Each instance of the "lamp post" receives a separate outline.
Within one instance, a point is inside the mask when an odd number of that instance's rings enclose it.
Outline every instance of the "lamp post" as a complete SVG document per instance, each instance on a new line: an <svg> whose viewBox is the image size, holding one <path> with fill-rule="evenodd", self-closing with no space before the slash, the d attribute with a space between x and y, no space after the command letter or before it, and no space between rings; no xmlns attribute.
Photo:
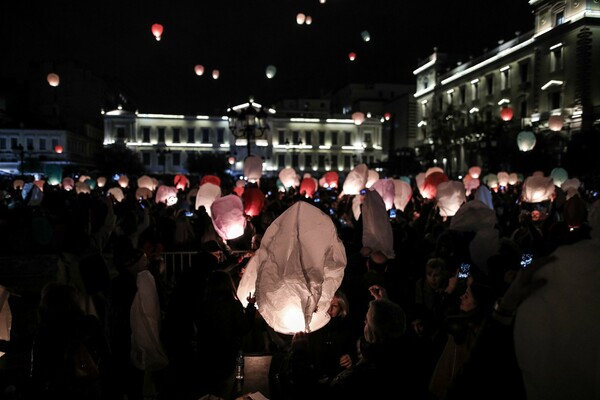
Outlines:
<svg viewBox="0 0 600 400"><path fill-rule="evenodd" d="M251 141L253 138L262 137L265 132L269 130L267 123L267 114L261 106L258 110L256 109L252 99L250 99L247 107L239 109L239 111L232 108L228 108L228 114L229 128L232 134L237 138L245 137L247 141L247 156L251 156Z"/></svg>

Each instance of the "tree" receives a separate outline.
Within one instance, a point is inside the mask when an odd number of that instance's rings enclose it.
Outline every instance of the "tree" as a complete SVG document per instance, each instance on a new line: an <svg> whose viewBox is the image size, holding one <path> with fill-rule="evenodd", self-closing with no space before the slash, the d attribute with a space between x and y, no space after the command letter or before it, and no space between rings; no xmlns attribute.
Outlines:
<svg viewBox="0 0 600 400"><path fill-rule="evenodd" d="M216 175L220 177L224 176L226 173L225 171L230 167L224 155L217 153L192 153L188 156L186 166L189 173L201 175Z"/></svg>
<svg viewBox="0 0 600 400"><path fill-rule="evenodd" d="M99 172L107 176L111 176L118 173L133 176L138 176L146 173L145 169L137 153L129 149L124 144L116 143L105 147L95 155L95 162Z"/></svg>

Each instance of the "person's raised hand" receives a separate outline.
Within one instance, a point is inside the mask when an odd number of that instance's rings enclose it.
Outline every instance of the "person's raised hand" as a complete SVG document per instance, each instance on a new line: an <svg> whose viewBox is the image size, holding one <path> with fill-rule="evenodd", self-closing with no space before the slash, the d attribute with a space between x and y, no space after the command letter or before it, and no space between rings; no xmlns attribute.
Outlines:
<svg viewBox="0 0 600 400"><path fill-rule="evenodd" d="M528 297L534 292L546 284L546 280L541 278L536 278L536 273L542 268L555 259L554 255L544 257L535 259L527 268L522 268L518 271L514 280L504 294L499 304L502 310L506 312L514 312L522 301Z"/></svg>
<svg viewBox="0 0 600 400"><path fill-rule="evenodd" d="M378 285L373 285L369 287L369 291L372 296L373 296L375 300L386 299L387 299L387 293L386 289Z"/></svg>

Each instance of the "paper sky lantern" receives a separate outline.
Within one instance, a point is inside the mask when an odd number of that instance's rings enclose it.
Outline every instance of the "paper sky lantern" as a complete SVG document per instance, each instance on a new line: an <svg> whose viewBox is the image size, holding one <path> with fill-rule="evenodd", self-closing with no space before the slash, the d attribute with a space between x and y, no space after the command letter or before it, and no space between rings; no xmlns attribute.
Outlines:
<svg viewBox="0 0 600 400"><path fill-rule="evenodd" d="M177 198L178 191L175 187L164 185L160 185L157 189L155 196L155 204L163 203L169 206L175 205L178 201L178 196Z"/></svg>
<svg viewBox="0 0 600 400"><path fill-rule="evenodd" d="M18 190L22 190L24 186L24 180L20 179L15 179L13 182L13 189Z"/></svg>
<svg viewBox="0 0 600 400"><path fill-rule="evenodd" d="M211 206L211 218L216 232L222 239L227 240L235 239L243 235L246 225L246 219L244 213L243 203L240 197L232 194L215 199Z"/></svg>
<svg viewBox="0 0 600 400"><path fill-rule="evenodd" d="M250 187L244 190L241 196L244 207L244 213L250 217L254 217L260 214L264 208L265 198L264 193L258 188L254 187Z"/></svg>
<svg viewBox="0 0 600 400"><path fill-rule="evenodd" d="M33 184L37 187L39 188L39 190L43 192L44 190L45 180L37 179L38 180L34 180Z"/></svg>
<svg viewBox="0 0 600 400"><path fill-rule="evenodd" d="M469 168L468 173L472 178L477 179L480 177L481 173L481 167L477 166L473 166Z"/></svg>
<svg viewBox="0 0 600 400"><path fill-rule="evenodd" d="M129 178L125 175L121 175L118 180L118 183L121 188L127 188L129 185Z"/></svg>
<svg viewBox="0 0 600 400"><path fill-rule="evenodd" d="M308 15L307 15L305 19L305 24L307 25L311 25L312 23L312 17Z"/></svg>
<svg viewBox="0 0 600 400"><path fill-rule="evenodd" d="M535 146L536 142L536 138L534 133L530 131L521 131L517 136L517 145L520 151L526 152L532 150Z"/></svg>
<svg viewBox="0 0 600 400"><path fill-rule="evenodd" d="M296 16L296 21L298 25L303 25L306 19L306 15L302 13L298 13Z"/></svg>
<svg viewBox="0 0 600 400"><path fill-rule="evenodd" d="M498 184L505 187L508 185L509 179L509 175L507 172L503 171L497 173Z"/></svg>
<svg viewBox="0 0 600 400"><path fill-rule="evenodd" d="M190 186L190 183L186 176L182 174L177 174L174 178L174 184L177 190L184 190Z"/></svg>
<svg viewBox="0 0 600 400"><path fill-rule="evenodd" d="M135 195L137 200L146 200L152 198L153 192L147 188L145 187L137 187Z"/></svg>
<svg viewBox="0 0 600 400"><path fill-rule="evenodd" d="M443 182L438 185L436 196L439 215L443 217L451 217L455 215L458 210L466 201L466 197L464 185L463 183L456 181L449 181L447 182Z"/></svg>
<svg viewBox="0 0 600 400"><path fill-rule="evenodd" d="M424 172L420 172L422 173L418 173L415 177L415 179L419 193L423 194L423 192L425 180L426 177Z"/></svg>
<svg viewBox="0 0 600 400"><path fill-rule="evenodd" d="M355 52L350 52L348 55L348 57L350 61L354 61L355 60L357 56Z"/></svg>
<svg viewBox="0 0 600 400"><path fill-rule="evenodd" d="M256 294L256 305L261 316L270 327L277 332L290 335L300 331L313 332L325 326L330 318L327 312L332 298L342 281L347 260L343 244L338 237L336 229L330 217L317 208L306 202L301 201L295 203L272 222L266 230L261 241L261 245L249 262L238 286L237 293L243 304L247 304L246 298L250 292Z"/></svg>
<svg viewBox="0 0 600 400"><path fill-rule="evenodd" d="M566 179L560 186L563 191L567 192L572 190L577 191L578 191L581 185L581 181L577 178L569 178L571 179Z"/></svg>
<svg viewBox="0 0 600 400"><path fill-rule="evenodd" d="M261 157L255 156L248 156L244 161L244 174L249 182L259 182L262 175L263 169L263 161Z"/></svg>
<svg viewBox="0 0 600 400"><path fill-rule="evenodd" d="M507 106L508 107L503 107L500 112L501 119L506 122L512 120L513 116L513 110L512 108Z"/></svg>
<svg viewBox="0 0 600 400"><path fill-rule="evenodd" d="M369 170L366 164L359 164L352 169L344 181L343 186L343 193L347 195L358 195L362 189L366 187L366 185L368 178Z"/></svg>
<svg viewBox="0 0 600 400"><path fill-rule="evenodd" d="M74 181L71 177L64 177L62 181L62 186L64 190L69 191L73 190L75 182Z"/></svg>
<svg viewBox="0 0 600 400"><path fill-rule="evenodd" d="M387 122L388 121L391 119L391 113L388 112L384 114L384 118Z"/></svg>
<svg viewBox="0 0 600 400"><path fill-rule="evenodd" d="M154 191L156 187L151 177L145 175L138 178L137 183L138 188L146 188L151 191Z"/></svg>
<svg viewBox="0 0 600 400"><path fill-rule="evenodd" d="M246 182L242 179L238 179L235 184L235 187L233 188L233 192L237 194L237 195L241 197L243 194L245 190L245 186Z"/></svg>
<svg viewBox="0 0 600 400"><path fill-rule="evenodd" d="M384 202L386 210L390 210L394 206L395 192L395 187L394 183L392 179L379 179L370 187L379 193Z"/></svg>
<svg viewBox="0 0 600 400"><path fill-rule="evenodd" d="M364 113L360 112L356 112L352 114L352 119L355 125L360 125L365 121L365 117Z"/></svg>
<svg viewBox="0 0 600 400"><path fill-rule="evenodd" d="M295 184L297 176L296 172L293 168L289 167L286 167L281 170L278 175L279 179L286 189L293 187Z"/></svg>
<svg viewBox="0 0 600 400"><path fill-rule="evenodd" d="M63 150L63 146L59 145L57 145L54 147L54 151L58 154L62 154L64 149Z"/></svg>
<svg viewBox="0 0 600 400"><path fill-rule="evenodd" d="M220 70L216 69L213 69L212 72L212 78L215 80L219 79L220 75Z"/></svg>
<svg viewBox="0 0 600 400"><path fill-rule="evenodd" d="M442 173L444 173L444 171L442 168L438 167L431 167L427 169L425 173L425 177L427 177L433 173L437 172Z"/></svg>
<svg viewBox="0 0 600 400"><path fill-rule="evenodd" d="M437 187L440 183L447 182L449 179L447 175L442 172L436 171L426 176L423 186L423 189L421 193L424 198L432 199L436 198L437 191Z"/></svg>
<svg viewBox="0 0 600 400"><path fill-rule="evenodd" d="M485 184L490 188L496 188L498 185L498 178L496 174L490 173L486 175L485 175L482 179L484 183Z"/></svg>
<svg viewBox="0 0 600 400"><path fill-rule="evenodd" d="M314 194L317 189L317 185L315 181L312 177L305 177L302 181L299 188L299 194L306 197L307 198L312 198Z"/></svg>
<svg viewBox="0 0 600 400"><path fill-rule="evenodd" d="M395 258L393 246L393 234L391 224L389 220L389 216L382 198L376 190L368 190L364 197L361 210L363 224L362 245L370 248L374 251L380 251L389 259Z"/></svg>
<svg viewBox="0 0 600 400"><path fill-rule="evenodd" d="M84 182L89 179L91 179L91 177L86 175L80 175L78 179L78 182Z"/></svg>
<svg viewBox="0 0 600 400"><path fill-rule="evenodd" d="M515 173L511 173L509 174L508 183L511 185L516 185L519 181L518 175Z"/></svg>
<svg viewBox="0 0 600 400"><path fill-rule="evenodd" d="M209 182L217 186L219 186L221 185L221 181L219 177L215 175L206 175L204 176L203 176L200 182L200 186L201 186L206 183Z"/></svg>
<svg viewBox="0 0 600 400"><path fill-rule="evenodd" d="M99 188L101 188L105 186L106 184L106 178L102 176L101 176L97 178L97 183Z"/></svg>
<svg viewBox="0 0 600 400"><path fill-rule="evenodd" d="M465 183L465 193L468 197L473 191L477 190L480 187L481 183L479 179L470 179L469 181Z"/></svg>
<svg viewBox="0 0 600 400"><path fill-rule="evenodd" d="M151 26L151 31L157 41L160 41L162 37L163 31L163 27L161 24L157 23L156 23Z"/></svg>
<svg viewBox="0 0 600 400"><path fill-rule="evenodd" d="M330 171L326 173L325 173L323 177L323 179L324 183L321 185L327 188L336 188L338 187L339 175L336 171Z"/></svg>
<svg viewBox="0 0 600 400"><path fill-rule="evenodd" d="M205 69L203 65L199 64L195 66L194 69L196 75L201 76L204 74Z"/></svg>
<svg viewBox="0 0 600 400"><path fill-rule="evenodd" d="M276 74L277 70L275 66L273 65L268 65L266 68L265 72L266 76L268 79L272 79Z"/></svg>
<svg viewBox="0 0 600 400"><path fill-rule="evenodd" d="M211 216L211 207L214 201L222 195L221 188L217 185L211 182L206 182L201 184L196 194L195 209L198 210L202 206L204 206L208 215Z"/></svg>
<svg viewBox="0 0 600 400"><path fill-rule="evenodd" d="M523 202L532 203L538 203L549 200L555 192L554 180L550 177L536 176L529 176L523 184L521 197Z"/></svg>
<svg viewBox="0 0 600 400"><path fill-rule="evenodd" d="M60 79L58 74L54 73L49 73L47 76L47 81L50 86L54 87L58 87L60 83Z"/></svg>
<svg viewBox="0 0 600 400"><path fill-rule="evenodd" d="M553 131L556 132L561 131L564 125L564 117L561 115L553 115L549 117L548 124L548 128Z"/></svg>
<svg viewBox="0 0 600 400"><path fill-rule="evenodd" d="M121 188L117 187L113 187L109 189L108 192L113 197L115 201L119 202L119 203L123 201L125 196Z"/></svg>
<svg viewBox="0 0 600 400"><path fill-rule="evenodd" d="M87 194L91 194L91 188L84 182L79 182L79 181L75 183L75 190L77 194L83 193Z"/></svg>
<svg viewBox="0 0 600 400"><path fill-rule="evenodd" d="M370 169L368 171L367 181L365 185L366 188L371 188L375 182L377 182L380 178L379 174L377 171Z"/></svg>
<svg viewBox="0 0 600 400"><path fill-rule="evenodd" d="M395 186L394 193L394 207L398 210L403 211L408 203L412 197L412 187L408 183L403 180L399 179L394 179L393 181Z"/></svg>
<svg viewBox="0 0 600 400"><path fill-rule="evenodd" d="M482 202L477 200L471 200L462 205L455 214L450 222L450 229L463 232L476 232L482 229L486 229L493 228L497 223L497 216L495 211Z"/></svg>
<svg viewBox="0 0 600 400"><path fill-rule="evenodd" d="M551 171L550 176L552 177L553 181L556 186L561 187L564 182L568 179L568 174L566 170L560 167L556 167L558 168L555 168Z"/></svg>
<svg viewBox="0 0 600 400"><path fill-rule="evenodd" d="M371 38L370 34L367 30L361 32L361 37L364 42L369 42Z"/></svg>

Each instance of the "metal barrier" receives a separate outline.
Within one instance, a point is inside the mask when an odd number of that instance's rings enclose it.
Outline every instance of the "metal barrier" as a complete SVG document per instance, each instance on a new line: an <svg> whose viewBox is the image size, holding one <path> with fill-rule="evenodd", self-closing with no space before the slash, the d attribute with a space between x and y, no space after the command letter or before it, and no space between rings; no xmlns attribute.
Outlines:
<svg viewBox="0 0 600 400"><path fill-rule="evenodd" d="M183 271L188 269L191 267L194 257L199 252L164 252L161 254L165 263L165 280L168 286L173 286Z"/></svg>

